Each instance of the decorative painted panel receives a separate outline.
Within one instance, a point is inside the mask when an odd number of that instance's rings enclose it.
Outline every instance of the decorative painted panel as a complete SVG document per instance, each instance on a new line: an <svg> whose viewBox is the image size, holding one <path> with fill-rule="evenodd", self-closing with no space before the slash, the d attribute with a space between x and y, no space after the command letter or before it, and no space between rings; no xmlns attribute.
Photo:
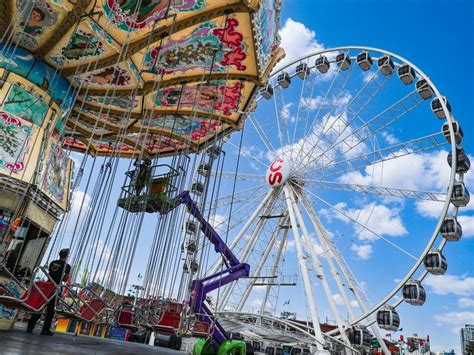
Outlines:
<svg viewBox="0 0 474 355"><path fill-rule="evenodd" d="M255 43L257 51L258 62L260 70L264 71L280 44L280 37L278 32L280 25L281 0L263 0L257 13L253 15L253 21L255 29Z"/></svg>
<svg viewBox="0 0 474 355"><path fill-rule="evenodd" d="M73 104L72 91L69 82L58 74L57 70L41 61L34 61L34 55L23 49L10 46L6 47L0 43L0 68L4 68L22 77L27 79L38 86L42 90L47 92L63 110L68 111ZM20 81L17 77L10 80L15 82Z"/></svg>
<svg viewBox="0 0 474 355"><path fill-rule="evenodd" d="M170 7L172 7L173 12L185 12L198 11L203 9L205 4L204 0L179 0L175 1L167 0L106 0L103 6L104 11L107 18L113 25L122 30L127 32L131 32L142 29L155 22L159 21L164 18L169 11Z"/></svg>
<svg viewBox="0 0 474 355"><path fill-rule="evenodd" d="M7 46L0 44L0 75L7 80L0 92L0 103L2 111L21 120L27 120L39 126L38 136L42 136L52 117L62 117L67 123L67 138L63 140L64 147L78 150L88 150L89 139L103 135L124 143L118 150L124 155L139 154L129 146L136 137L128 135L138 130L145 120L155 126L155 120L167 127L168 132L152 126L155 136L149 143L137 142L152 147L148 154L172 154L178 150L193 151L220 132L235 129L240 122L257 86L261 85L265 68L274 56L278 42L278 25L281 0L94 0L7 0L11 6L0 7L1 15L9 19L13 43ZM91 152L96 148L100 154L108 154L112 152L105 143L93 141ZM128 133L123 137L117 137L120 128L126 127ZM175 127L173 134L180 130L176 136L168 134L170 127ZM8 24L0 21L0 27L5 31ZM59 197L49 183L50 193Z"/></svg>
<svg viewBox="0 0 474 355"><path fill-rule="evenodd" d="M252 53L253 49L251 32L248 26L250 20L248 14L239 14L232 16L218 18L179 32L171 36L165 41L155 43L147 49L138 53L132 57L136 63L143 63L143 77L145 81L152 80L158 75L164 75L164 80L179 75L205 75L205 73L236 73L255 74L256 65Z"/></svg>
<svg viewBox="0 0 474 355"><path fill-rule="evenodd" d="M165 115L163 116L154 116L142 122L145 127L149 126L151 131L155 129L185 136L192 140L198 140L212 136L224 128L224 124L220 121L208 119L200 117L188 116Z"/></svg>
<svg viewBox="0 0 474 355"><path fill-rule="evenodd" d="M164 26L171 25L174 21L178 22L204 11L208 11L217 8L234 3L238 3L242 0L133 0L99 0L93 11L104 13L105 16L94 16L94 20L108 30L117 41L121 43L126 43L146 37L151 30Z"/></svg>
<svg viewBox="0 0 474 355"><path fill-rule="evenodd" d="M127 112L141 112L141 102L138 97L124 96L118 96L114 97L106 96L91 96L89 95L85 97L80 96L78 99L89 104L93 104L100 107L109 108L115 110Z"/></svg>
<svg viewBox="0 0 474 355"><path fill-rule="evenodd" d="M67 15L69 11L73 8L74 4L68 1L28 0L17 0L14 12L14 18L16 18L19 24L16 28L14 35L15 40L24 47L30 50L34 50L47 40L49 36L55 29L55 25L60 23Z"/></svg>
<svg viewBox="0 0 474 355"><path fill-rule="evenodd" d="M142 81L138 70L131 60L123 63L94 71L88 74L74 77L74 84L82 88L105 89L132 89L142 87Z"/></svg>
<svg viewBox="0 0 474 355"><path fill-rule="evenodd" d="M43 97L37 92L27 90L18 84L11 85L6 98L3 103L2 109L27 121L31 122L41 127L48 112L48 106L45 102Z"/></svg>
<svg viewBox="0 0 474 355"><path fill-rule="evenodd" d="M69 32L47 56L47 60L53 65L65 68L81 64L86 64L109 56L120 52L121 46L113 40L111 36L92 20L87 20L82 22L78 27L74 26Z"/></svg>
<svg viewBox="0 0 474 355"><path fill-rule="evenodd" d="M64 133L64 129L62 121L58 119L52 131L49 143L50 145L45 155L47 158L43 169L42 178L40 182L40 188L60 207L64 210L67 208L68 196L72 167L72 161L68 156L62 146L62 137Z"/></svg>
<svg viewBox="0 0 474 355"><path fill-rule="evenodd" d="M109 112L107 108L95 110L84 107L82 107L80 115L89 119L87 120L83 120L83 125L93 130L96 121L99 120L97 127L106 127L108 126L123 127L128 125L130 121L129 119L129 115L125 114L117 114Z"/></svg>
<svg viewBox="0 0 474 355"><path fill-rule="evenodd" d="M31 123L16 117L6 112L0 111L0 170L4 170L4 173L23 174L27 164L27 154L32 147L32 139L36 130Z"/></svg>
<svg viewBox="0 0 474 355"><path fill-rule="evenodd" d="M6 46L2 43L0 43L0 67L4 68L15 73L24 77L26 77L30 71L34 63L34 55L27 51L22 48L16 48L10 45Z"/></svg>
<svg viewBox="0 0 474 355"><path fill-rule="evenodd" d="M194 110L219 115L229 116L240 108L244 85L241 81L232 81L216 80L203 84L190 84L183 86L174 86L162 89L155 93L149 95L147 99L147 108L152 106L148 103L153 99L155 103L155 108L166 109Z"/></svg>

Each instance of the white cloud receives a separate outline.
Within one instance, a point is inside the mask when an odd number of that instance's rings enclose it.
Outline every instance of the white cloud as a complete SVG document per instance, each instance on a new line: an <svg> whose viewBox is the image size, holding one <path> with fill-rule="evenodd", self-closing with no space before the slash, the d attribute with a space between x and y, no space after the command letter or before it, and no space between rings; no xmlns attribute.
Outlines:
<svg viewBox="0 0 474 355"><path fill-rule="evenodd" d="M372 246L370 244L366 244L362 245L352 244L350 249L356 253L359 259L364 260L369 260L373 252Z"/></svg>
<svg viewBox="0 0 474 355"><path fill-rule="evenodd" d="M474 277L470 277L465 275L460 276L454 275L433 275L429 274L425 280L424 284L430 287L433 292L440 295L445 295L452 294L460 296L469 296L474 295Z"/></svg>
<svg viewBox="0 0 474 355"><path fill-rule="evenodd" d="M280 31L281 41L281 47L285 50L286 56L277 66L276 70L297 59L305 55L319 51L324 49L324 45L319 42L316 37L316 33L308 28L302 23L295 21L289 17Z"/></svg>
<svg viewBox="0 0 474 355"><path fill-rule="evenodd" d="M112 255L110 248L104 243L104 241L99 239L90 244L89 249L94 252L93 253L94 257L98 258L99 257L105 260L109 260Z"/></svg>
<svg viewBox="0 0 474 355"><path fill-rule="evenodd" d="M221 235L225 233L226 232L227 224L227 217L223 215L217 214L215 214L209 218L209 224L215 229L217 233Z"/></svg>
<svg viewBox="0 0 474 355"><path fill-rule="evenodd" d="M344 303L343 299L341 295L337 293L332 295L333 299L336 304L337 305L342 306L340 305L344 305ZM359 308L359 305L356 300L351 300L350 303L351 307L354 308Z"/></svg>
<svg viewBox="0 0 474 355"><path fill-rule="evenodd" d="M75 228L77 234L81 225L84 219L87 215L91 207L91 199L90 195L80 190L76 190L72 196L70 209L68 215L64 215L63 218L68 219L65 228L65 236L69 239L74 233Z"/></svg>
<svg viewBox="0 0 474 355"><path fill-rule="evenodd" d="M337 306L338 305L344 305L344 302L342 296L339 294L333 294L332 297L333 299Z"/></svg>
<svg viewBox="0 0 474 355"><path fill-rule="evenodd" d="M372 78L376 72L373 70L369 70L367 71L362 71L361 73L362 79L364 83L368 83Z"/></svg>
<svg viewBox="0 0 474 355"><path fill-rule="evenodd" d="M460 312L450 312L443 314L438 314L434 316L434 319L440 324L446 324L460 326L471 322L474 318L474 312L464 311Z"/></svg>
<svg viewBox="0 0 474 355"><path fill-rule="evenodd" d="M360 308L360 306L356 300L351 300L353 301L350 301L351 306L354 308Z"/></svg>
<svg viewBox="0 0 474 355"><path fill-rule="evenodd" d="M459 307L464 308L469 308L474 307L474 299L470 298L462 297L458 300L458 303Z"/></svg>
<svg viewBox="0 0 474 355"><path fill-rule="evenodd" d="M285 104L281 110L281 112L280 114L282 119L286 121L289 120L293 123L295 119L294 116L291 116L290 109L293 105L294 104L290 102L290 103Z"/></svg>
<svg viewBox="0 0 474 355"><path fill-rule="evenodd" d="M353 171L341 176L339 180L344 183L360 184L365 185L379 185L387 187L425 191L429 191L446 192L448 185L450 174L450 169L447 163L447 151L441 150L436 152L426 153L417 153L406 155L380 163L367 166L363 171ZM416 201L416 207L419 214L426 217L439 218L443 206L443 202L427 201ZM464 183L468 186L474 186L474 174L466 174ZM474 210L474 198L470 202L462 211L467 211ZM385 135L386 138L390 136Z"/></svg>
<svg viewBox="0 0 474 355"><path fill-rule="evenodd" d="M70 155L68 156L73 160L74 164L74 168L77 169L80 167L81 163L85 156L84 155L80 153L74 152L71 151Z"/></svg>
<svg viewBox="0 0 474 355"><path fill-rule="evenodd" d="M390 208L384 205L374 203L366 204L362 209L356 209L346 208L346 203L339 203L334 205L345 214L379 235L394 236L402 236L408 233L400 217L398 208ZM380 238L362 227L351 222L344 216L339 213L332 213L333 216L341 220L353 224L354 229L358 232L358 238L361 240L376 240ZM327 216L331 213L325 209L321 215Z"/></svg>
<svg viewBox="0 0 474 355"><path fill-rule="evenodd" d="M261 307L263 300L261 299L255 299L251 302L251 306L255 308L257 308Z"/></svg>
<svg viewBox="0 0 474 355"><path fill-rule="evenodd" d="M91 202L91 198L90 195L82 191L78 190L76 190L73 195L72 198L70 211L71 217L75 214L76 216L81 208L82 205L82 209L81 214L87 211L89 208Z"/></svg>
<svg viewBox="0 0 474 355"><path fill-rule="evenodd" d="M312 111L313 110L327 108L329 109L334 108L336 112L341 112L350 101L352 99L352 95L348 92L344 92L338 95L334 95L330 98L326 98L319 95L313 98L311 97L303 97L300 101L301 105L307 109Z"/></svg>
<svg viewBox="0 0 474 355"><path fill-rule="evenodd" d="M463 231L463 237L474 237L474 216L461 215L457 217L457 219L461 226Z"/></svg>
<svg viewBox="0 0 474 355"><path fill-rule="evenodd" d="M318 257L325 257L324 255L325 251L321 246L320 244L316 242L315 237L316 236L312 235L310 237L310 242L313 246ZM296 243L294 239L292 239L287 241L287 251L290 252L296 252ZM305 240L303 235L300 235L303 250L307 252L308 256L312 255L307 250L305 244Z"/></svg>
<svg viewBox="0 0 474 355"><path fill-rule="evenodd" d="M372 184L373 181L381 181L382 186L419 190L430 190L445 191L448 185L450 169L446 161L447 152L443 151L439 151L431 154L425 153L418 154L416 153L403 156L380 163L373 164L366 167L363 173L356 171L344 175L340 178L340 182L362 184Z"/></svg>
<svg viewBox="0 0 474 355"><path fill-rule="evenodd" d="M248 146L243 146L241 149L241 154L248 156L252 156L256 158L261 160L265 158L265 153L261 148L256 145L252 145Z"/></svg>
<svg viewBox="0 0 474 355"><path fill-rule="evenodd" d="M342 103L346 100L342 98L340 102L340 106L335 106L332 111L327 112L322 119L312 126L309 134L292 144L288 144L268 153L267 159L272 161L277 157L285 157L292 162L294 167L299 173L304 175L308 171L310 175L319 166L323 166L334 160L339 156L351 157L362 154L367 148L366 144L362 143L353 133L354 131L348 123L349 119ZM309 105L313 105L310 100ZM324 139L320 138L324 135Z"/></svg>
<svg viewBox="0 0 474 355"><path fill-rule="evenodd" d="M426 200L416 201L416 208L419 214L420 214L425 217L435 218L439 218L441 214L444 204L441 202Z"/></svg>
<svg viewBox="0 0 474 355"><path fill-rule="evenodd" d="M388 144L393 145L400 142L398 138L397 138L392 134L387 133L389 132L384 131L383 133L382 131L382 136Z"/></svg>

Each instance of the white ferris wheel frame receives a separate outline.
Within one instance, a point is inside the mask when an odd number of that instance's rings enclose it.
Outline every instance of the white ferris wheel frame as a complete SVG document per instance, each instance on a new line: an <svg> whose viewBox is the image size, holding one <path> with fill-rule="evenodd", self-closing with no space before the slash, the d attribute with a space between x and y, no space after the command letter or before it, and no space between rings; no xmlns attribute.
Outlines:
<svg viewBox="0 0 474 355"><path fill-rule="evenodd" d="M327 53L333 53L343 51L358 51L375 52L397 60L403 64L407 64L416 71L417 77L425 79L427 83L434 92L434 97L438 98L446 115L446 119L449 124L450 141L452 158L451 171L445 201L439 218L432 234L425 248L412 267L408 272L387 295L369 309L362 307L362 314L356 317L352 317L348 324L350 327L359 324L365 320L368 327L377 321L370 317L393 298L421 267L426 255L432 248L438 238L441 226L447 214L451 204L451 198L455 182L463 182L463 173L456 173L457 152L456 148L461 145L456 143L453 125L454 119L447 105L438 89L432 81L420 68L410 61L392 52L373 47L359 46L341 46L326 49L303 56L280 68L270 76L270 79L299 63L306 63L310 58L319 57ZM270 190L240 231L238 235L234 240L231 247L235 245L240 238L244 235L252 223L270 199L272 201L273 187ZM294 216L290 219L301 221L301 216L296 216L295 210L290 207L294 203L292 194L286 186L283 187L289 209L289 214ZM311 204L305 197L298 196L303 202L304 207L311 217ZM442 251L447 241L443 237L437 249ZM230 288L224 292L223 299L224 303L229 299ZM422 281L429 272L425 269L420 275L417 280ZM402 303L405 298L401 297L392 304L395 308ZM456 216L458 212L458 207L454 206L452 215ZM338 328L333 331L324 334L332 335L338 332ZM318 216L312 216L311 220L315 223ZM254 100L258 103L263 97L259 96ZM258 233L253 233L251 238L255 238ZM216 264L213 271L218 269L219 265ZM277 83L271 87L275 88L280 85ZM290 77L296 76L296 73L291 73ZM250 111L245 113L249 115Z"/></svg>

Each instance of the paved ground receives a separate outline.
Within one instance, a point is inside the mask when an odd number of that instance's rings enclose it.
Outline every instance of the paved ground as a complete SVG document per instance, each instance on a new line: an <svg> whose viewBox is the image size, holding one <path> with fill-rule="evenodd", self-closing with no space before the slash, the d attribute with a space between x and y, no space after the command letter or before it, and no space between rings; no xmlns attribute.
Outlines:
<svg viewBox="0 0 474 355"><path fill-rule="evenodd" d="M0 331L0 354L10 355L23 354L104 354L110 353L117 354L183 354L184 352L175 351L170 349L148 346L143 344L139 344L109 339L81 336L75 336L68 334L57 333L53 336L43 336L39 335L40 330L36 330L33 334L26 333L24 327L18 326L12 331Z"/></svg>

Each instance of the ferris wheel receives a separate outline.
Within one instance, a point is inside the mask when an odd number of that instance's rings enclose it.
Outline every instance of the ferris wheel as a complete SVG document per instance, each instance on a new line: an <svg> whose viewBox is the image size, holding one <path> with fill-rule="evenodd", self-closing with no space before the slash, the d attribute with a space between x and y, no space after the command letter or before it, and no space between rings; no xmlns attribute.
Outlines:
<svg viewBox="0 0 474 355"><path fill-rule="evenodd" d="M251 277L227 286L217 297L216 308L223 318L242 320L242 315L258 314L267 320L279 310L297 311L306 315L320 352L327 347L329 337L333 336L348 347L368 346L373 334L387 353L379 328L395 332L403 321L399 315L399 307L422 305L428 296L422 284L428 274L438 275L446 273L448 263L443 253L445 243L460 240L462 228L457 218L459 208L469 204L469 193L464 183L464 175L470 168L469 158L462 147L463 131L453 116L448 100L442 96L433 82L414 64L396 54L380 49L364 47L338 47L305 56L277 70L257 95L258 108L250 113L242 135L233 137L224 147L238 157L220 175L229 179L228 194L219 199L214 207L229 231L230 247L242 261L251 264ZM322 316L328 313L336 326L328 330L320 326ZM209 271L216 272L222 264L217 261Z"/></svg>

